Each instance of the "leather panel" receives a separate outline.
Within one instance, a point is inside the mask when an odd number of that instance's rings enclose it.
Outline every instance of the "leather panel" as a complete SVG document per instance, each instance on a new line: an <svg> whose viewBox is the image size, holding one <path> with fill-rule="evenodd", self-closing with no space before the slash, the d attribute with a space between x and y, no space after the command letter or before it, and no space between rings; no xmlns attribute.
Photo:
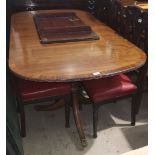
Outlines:
<svg viewBox="0 0 155 155"><path fill-rule="evenodd" d="M50 97L59 96L71 93L71 88L70 84L66 83L47 82L37 82L31 81L21 79L15 80L18 87L21 98L23 102L35 100L42 99Z"/></svg>
<svg viewBox="0 0 155 155"><path fill-rule="evenodd" d="M120 74L115 76L103 78L102 79L92 80L84 81L83 83L84 87L90 98L94 103L103 101L113 99L117 97L121 97L124 96L129 95L136 92L137 88L126 75L122 74Z"/></svg>

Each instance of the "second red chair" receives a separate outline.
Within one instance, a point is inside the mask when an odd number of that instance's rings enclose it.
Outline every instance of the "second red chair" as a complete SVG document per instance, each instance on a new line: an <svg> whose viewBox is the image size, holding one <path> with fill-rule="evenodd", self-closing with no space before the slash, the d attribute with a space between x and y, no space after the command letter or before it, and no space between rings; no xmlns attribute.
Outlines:
<svg viewBox="0 0 155 155"><path fill-rule="evenodd" d="M127 76L123 74L119 74L119 75L109 77L95 80L91 80L85 81L83 83L84 88L86 91L92 103L93 111L93 137L96 138L97 136L97 128L98 112L98 108L102 105L108 102L110 102L121 97L128 96L130 96L134 98L134 94L136 93L137 89L136 84L135 86ZM135 105L134 100L132 100L131 121L131 125L135 125L135 118L136 114L135 109Z"/></svg>

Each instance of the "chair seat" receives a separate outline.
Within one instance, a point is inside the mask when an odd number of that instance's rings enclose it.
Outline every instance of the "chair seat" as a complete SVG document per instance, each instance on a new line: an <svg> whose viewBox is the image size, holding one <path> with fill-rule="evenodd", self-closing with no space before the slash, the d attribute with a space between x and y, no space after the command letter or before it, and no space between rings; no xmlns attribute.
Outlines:
<svg viewBox="0 0 155 155"><path fill-rule="evenodd" d="M42 99L50 97L65 95L70 93L71 92L71 88L70 84L66 83L47 82L37 82L31 81L20 79L16 80L16 82L19 89L20 97L21 95L21 100L24 102L36 100Z"/></svg>
<svg viewBox="0 0 155 155"><path fill-rule="evenodd" d="M85 81L84 80L83 85L88 95L93 102L96 103L107 100L113 99L119 97L125 96L136 92L137 88L126 75L122 74L120 74L115 76L99 79L95 80L91 80Z"/></svg>

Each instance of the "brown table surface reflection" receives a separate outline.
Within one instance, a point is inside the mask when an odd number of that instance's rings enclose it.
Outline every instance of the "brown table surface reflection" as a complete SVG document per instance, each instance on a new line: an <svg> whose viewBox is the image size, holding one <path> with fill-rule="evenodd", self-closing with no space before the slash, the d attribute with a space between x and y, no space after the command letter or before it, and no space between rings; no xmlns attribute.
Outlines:
<svg viewBox="0 0 155 155"><path fill-rule="evenodd" d="M144 11L148 11L148 2L141 2L133 1L135 2L128 3L124 3L123 6L125 7L129 6L133 6L138 8Z"/></svg>
<svg viewBox="0 0 155 155"><path fill-rule="evenodd" d="M22 78L32 80L38 81L61 82L70 82L81 81L87 79L92 79L99 78L133 70L140 67L145 63L146 57L145 53L137 47L120 36L114 31L110 28L93 17L93 16L86 12L77 10L46 10L42 11L37 11L25 12L17 13L12 16L11 27L10 51L9 56L9 66L11 71ZM40 43L39 39L33 19L33 15L42 12L75 12L86 24L91 26L93 30L100 36L100 40L90 41L84 41L63 43L41 44ZM77 106L77 103L74 99L73 106L73 110L77 127L82 143L85 142L85 138Z"/></svg>

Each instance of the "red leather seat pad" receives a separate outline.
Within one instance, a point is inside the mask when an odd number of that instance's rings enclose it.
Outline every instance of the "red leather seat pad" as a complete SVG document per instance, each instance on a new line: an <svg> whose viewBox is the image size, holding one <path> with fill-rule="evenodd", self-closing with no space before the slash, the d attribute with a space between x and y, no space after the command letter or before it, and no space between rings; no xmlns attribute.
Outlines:
<svg viewBox="0 0 155 155"><path fill-rule="evenodd" d="M62 83L48 82L37 82L31 81L21 79L15 80L18 87L21 98L23 102L35 100L42 99L50 97L65 95L70 93L71 92L71 88L70 84L66 83Z"/></svg>
<svg viewBox="0 0 155 155"><path fill-rule="evenodd" d="M102 79L92 80L85 81L84 80L83 85L91 100L95 103L107 100L116 98L117 97L125 96L136 92L137 88L126 75L122 74L119 74L119 75L103 78Z"/></svg>

